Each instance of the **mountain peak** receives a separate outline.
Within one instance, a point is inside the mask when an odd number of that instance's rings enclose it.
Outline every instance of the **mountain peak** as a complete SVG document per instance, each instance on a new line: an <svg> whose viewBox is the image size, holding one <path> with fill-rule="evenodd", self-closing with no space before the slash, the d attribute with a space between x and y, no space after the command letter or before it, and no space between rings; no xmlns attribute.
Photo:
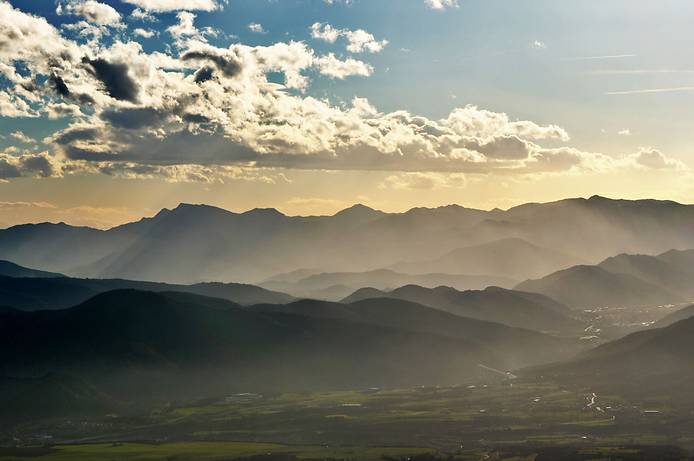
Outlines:
<svg viewBox="0 0 694 461"><path fill-rule="evenodd" d="M383 216L385 213L362 204L357 204L337 212L333 217L345 217L357 219L369 218L373 218Z"/></svg>
<svg viewBox="0 0 694 461"><path fill-rule="evenodd" d="M357 203L336 213L338 215L348 213L380 213L380 212L372 208L360 203Z"/></svg>
<svg viewBox="0 0 694 461"><path fill-rule="evenodd" d="M283 213L278 210L274 208L254 208L241 214L244 216L252 216L273 217L287 217Z"/></svg>
<svg viewBox="0 0 694 461"><path fill-rule="evenodd" d="M603 196L597 195L593 195L587 200L590 202L609 202L614 201L611 199Z"/></svg>

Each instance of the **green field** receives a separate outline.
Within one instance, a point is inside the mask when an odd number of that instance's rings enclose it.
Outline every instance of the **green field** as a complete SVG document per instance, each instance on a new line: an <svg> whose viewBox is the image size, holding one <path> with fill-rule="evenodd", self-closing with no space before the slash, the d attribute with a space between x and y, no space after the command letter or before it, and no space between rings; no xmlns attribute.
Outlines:
<svg viewBox="0 0 694 461"><path fill-rule="evenodd" d="M394 457L406 457L419 454L433 453L433 450L424 448L377 448L306 446L292 446L264 443L220 442L181 442L179 443L155 444L136 443L112 444L58 445L44 450L30 449L0 450L0 458L4 461L19 461L29 459L38 459L49 461L91 460L96 461L131 461L190 460L211 461L260 456L272 456L290 455L300 459L345 459L378 460L385 456ZM8 455L12 451L16 451L16 455Z"/></svg>
<svg viewBox="0 0 694 461"><path fill-rule="evenodd" d="M22 424L3 434L3 445L19 447L0 450L0 461L38 459L47 461L70 460L118 461L123 460L227 460L260 456L269 459L318 459L375 460L387 457L405 459L414 455L429 454L461 460L492 459L547 460L574 459L650 459L639 457L643 447L693 447L694 420L687 409L677 409L666 402L631 402L616 396L592 396L592 392L564 388L548 383L524 382L497 382L472 386L432 387L392 390L381 389L265 395L239 394L170 405L141 413L46 420ZM661 459L686 459L672 458L658 454Z"/></svg>

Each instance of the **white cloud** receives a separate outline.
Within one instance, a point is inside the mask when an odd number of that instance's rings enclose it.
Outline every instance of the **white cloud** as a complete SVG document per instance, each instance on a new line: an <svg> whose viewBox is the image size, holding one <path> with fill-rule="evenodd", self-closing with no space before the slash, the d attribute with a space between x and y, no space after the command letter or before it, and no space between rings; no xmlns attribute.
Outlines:
<svg viewBox="0 0 694 461"><path fill-rule="evenodd" d="M250 31L256 33L263 34L267 33L267 32L260 23L249 23L248 27Z"/></svg>
<svg viewBox="0 0 694 461"><path fill-rule="evenodd" d="M157 20L152 14L147 11L143 10L139 8L135 8L130 14L130 18L134 20L146 22L154 22Z"/></svg>
<svg viewBox="0 0 694 461"><path fill-rule="evenodd" d="M329 43L335 43L342 34L342 30L334 28L332 25L328 24L314 23L311 27L311 35L313 38L325 41Z"/></svg>
<svg viewBox="0 0 694 461"><path fill-rule="evenodd" d="M649 147L639 149L639 151L627 157L627 160L632 162L639 167L647 169L658 170L672 169L679 170L685 170L686 166L678 160L666 157L663 153L656 149Z"/></svg>
<svg viewBox="0 0 694 461"><path fill-rule="evenodd" d="M377 53L382 51L389 42L386 40L378 41L372 34L362 29L353 30L345 29L338 29L329 24L314 23L311 27L311 36L315 39L322 40L331 43L335 43L339 37L344 37L347 41L346 49L352 53L360 53L364 52Z"/></svg>
<svg viewBox="0 0 694 461"><path fill-rule="evenodd" d="M190 11L194 10L213 11L221 8L220 3L214 0L122 0L125 2L136 6L144 11L161 13L162 12L168 12L185 10Z"/></svg>
<svg viewBox="0 0 694 461"><path fill-rule="evenodd" d="M199 36L201 32L194 26L194 22L196 15L187 11L182 11L177 14L178 23L167 28L167 31L173 36L177 38Z"/></svg>
<svg viewBox="0 0 694 461"><path fill-rule="evenodd" d="M156 35L156 31L140 28L136 28L133 30L133 34L145 38L151 38Z"/></svg>
<svg viewBox="0 0 694 461"><path fill-rule="evenodd" d="M315 62L321 74L337 79L344 79L350 76L362 76L369 77L373 72L373 67L361 61L353 59L348 59L343 61L338 59L333 53L328 54L328 55L317 58Z"/></svg>
<svg viewBox="0 0 694 461"><path fill-rule="evenodd" d="M459 6L458 0L425 0L425 4L432 9L441 10L448 8L455 7Z"/></svg>
<svg viewBox="0 0 694 461"><path fill-rule="evenodd" d="M10 137L25 144L36 144L36 140L28 136L23 132L21 130L17 130L11 133L10 132Z"/></svg>
<svg viewBox="0 0 694 461"><path fill-rule="evenodd" d="M57 4L57 14L69 14L82 16L89 22L94 24L106 26L115 26L121 24L121 16L112 6L93 0L69 0Z"/></svg>

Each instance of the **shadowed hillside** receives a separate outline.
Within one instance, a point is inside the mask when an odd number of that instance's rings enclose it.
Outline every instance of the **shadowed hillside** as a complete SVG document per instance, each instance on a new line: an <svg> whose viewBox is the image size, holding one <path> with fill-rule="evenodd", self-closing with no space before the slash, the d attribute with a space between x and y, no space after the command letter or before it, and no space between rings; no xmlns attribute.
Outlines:
<svg viewBox="0 0 694 461"><path fill-rule="evenodd" d="M403 305L411 320L389 321L386 317L400 308L389 304L384 312L363 302L353 308L359 319L347 319L336 315L320 316L308 315L296 307L256 309L242 308L227 301L188 294L120 290L101 294L74 308L57 311L24 312L6 309L0 313L0 376L34 378L52 375L70 376L114 398L159 401L166 398L244 390L345 388L379 386L409 386L417 384L454 383L474 378L482 372L479 363L505 371L515 364L536 361L510 349L515 341L516 348L543 349L561 354L571 353L571 344L531 332L457 318L441 319L437 313L421 306ZM417 312L431 319L426 326L412 327ZM449 327L437 328L447 321L455 322L468 330L456 333ZM494 338L506 336L505 344L497 345Z"/></svg>
<svg viewBox="0 0 694 461"><path fill-rule="evenodd" d="M538 363L572 357L581 347L577 340L567 340L548 336L534 331L509 327L503 324L483 321L452 314L444 311L401 299L383 298L362 300L347 304L305 300L285 305L254 305L252 309L267 312L282 312L313 317L330 318L360 323L371 324L407 331L427 333L469 340L484 345L506 360L507 364L506 369L515 369L531 363Z"/></svg>
<svg viewBox="0 0 694 461"><path fill-rule="evenodd" d="M65 277L61 274L49 272L28 268L15 264L9 261L0 261L0 276L5 277L39 278L52 278Z"/></svg>
<svg viewBox="0 0 694 461"><path fill-rule="evenodd" d="M388 292L367 288L359 290L343 300L342 303L351 303L365 299L380 298L388 298L404 300L425 305L461 316L505 324L511 326L541 331L546 331L571 335L583 330L583 324L572 317L567 307L542 295L492 287L479 291L471 290L462 292L449 287L440 287L432 289L411 285Z"/></svg>
<svg viewBox="0 0 694 461"><path fill-rule="evenodd" d="M10 306L23 310L61 309L76 305L100 293L118 289L133 289L157 292L176 291L221 298L245 305L261 303L285 303L294 299L290 296L251 285L236 284L206 283L191 285L178 285L115 279L83 279L63 277L55 278L21 278L0 276L0 305Z"/></svg>

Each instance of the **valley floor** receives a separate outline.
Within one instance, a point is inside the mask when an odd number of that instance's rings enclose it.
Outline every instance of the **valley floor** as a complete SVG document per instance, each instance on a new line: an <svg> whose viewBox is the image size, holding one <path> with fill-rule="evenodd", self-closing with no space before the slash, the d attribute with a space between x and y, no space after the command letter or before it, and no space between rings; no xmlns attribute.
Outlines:
<svg viewBox="0 0 694 461"><path fill-rule="evenodd" d="M596 395L588 390L572 390L548 383L506 381L466 386L389 390L373 389L353 391L267 395L239 394L169 406L137 414L54 420L22 424L1 435L0 461L125 460L225 460L251 458L256 460L327 459L440 459L451 457L460 460L503 459L509 460L668 459L691 459L685 450L694 449L694 416L690 408L682 408L658 396L649 401L628 401L618 396Z"/></svg>

